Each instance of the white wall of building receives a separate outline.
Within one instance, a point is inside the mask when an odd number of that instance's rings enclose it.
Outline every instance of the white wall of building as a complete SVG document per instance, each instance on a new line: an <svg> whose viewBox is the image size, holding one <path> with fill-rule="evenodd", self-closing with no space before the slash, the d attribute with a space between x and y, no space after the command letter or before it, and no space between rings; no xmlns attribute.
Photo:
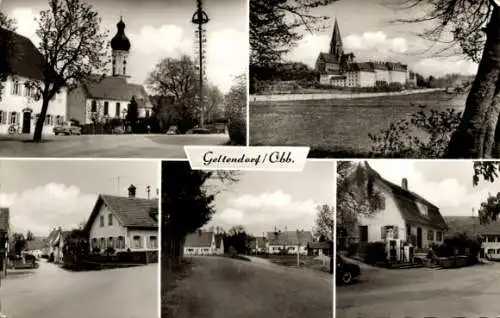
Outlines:
<svg viewBox="0 0 500 318"><path fill-rule="evenodd" d="M99 121L103 120L105 116L106 104L107 103L108 110L107 115L110 119L115 118L125 119L125 118L130 100L120 100L122 101L114 100L104 100L86 99L86 111L85 124L93 124L92 117L93 110L92 107L93 101L96 101L96 108L95 108ZM138 116L141 118L147 117L148 114L145 108L142 107L138 109ZM151 116L151 109L149 112L149 116Z"/></svg>
<svg viewBox="0 0 500 318"><path fill-rule="evenodd" d="M28 78L20 77L15 77L9 76L6 82L3 83L4 87L2 91L2 98L0 101L0 134L4 134L8 133L8 129L11 124L19 125L22 132L24 124L29 125L29 132L33 133L36 125L36 121L41 111L43 99L35 100L28 95L34 96L35 90L29 91L24 84L30 80ZM46 120L45 121L43 131L44 134L52 134L54 126L56 125L58 120L61 122L66 120L67 89L63 88L49 103Z"/></svg>
<svg viewBox="0 0 500 318"><path fill-rule="evenodd" d="M491 259L500 259L500 236L486 236L483 241L481 246L484 250L484 253Z"/></svg>
<svg viewBox="0 0 500 318"><path fill-rule="evenodd" d="M399 71L391 71L389 72L390 78L390 82L393 83L397 83L406 84L407 78L407 72Z"/></svg>
<svg viewBox="0 0 500 318"><path fill-rule="evenodd" d="M301 245L300 247L296 245L273 245L267 244L267 252L270 254L276 254L280 253L281 250L286 249L288 254L292 255L297 254L297 250L299 250L299 254L302 255L307 255L307 246L305 246Z"/></svg>
<svg viewBox="0 0 500 318"><path fill-rule="evenodd" d="M375 85L376 77L376 73L374 72L366 72L360 71L362 72L358 72L358 86L361 87L374 87Z"/></svg>
<svg viewBox="0 0 500 318"><path fill-rule="evenodd" d="M131 251L137 251L152 250L150 251L158 250L159 242L159 238L158 231L154 230L129 230L126 240L126 248L130 248Z"/></svg>
<svg viewBox="0 0 500 318"><path fill-rule="evenodd" d="M114 238L114 240L118 240L118 237L123 237L126 241L127 233L127 229L121 225L116 218L103 203L91 227L90 232L89 238L90 238L91 247L94 248L96 241L98 247L101 251L107 248L110 236ZM112 218L112 225L109 224L109 214ZM101 242L104 238L104 249ZM114 247L117 250L122 250L122 249ZM125 240L125 250L127 245ZM101 225L101 219L102 218L103 222Z"/></svg>

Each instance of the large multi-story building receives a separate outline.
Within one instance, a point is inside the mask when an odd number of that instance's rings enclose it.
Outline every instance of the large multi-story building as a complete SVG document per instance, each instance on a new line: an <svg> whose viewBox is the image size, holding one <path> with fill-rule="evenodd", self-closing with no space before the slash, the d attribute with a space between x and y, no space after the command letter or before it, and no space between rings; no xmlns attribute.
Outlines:
<svg viewBox="0 0 500 318"><path fill-rule="evenodd" d="M319 80L321 84L342 87L373 87L379 84L385 83L387 84L396 83L404 85L412 81L411 74L408 70L408 66L398 62L383 62L379 61L357 62L353 53L345 53L339 27L337 21L335 21L333 32L330 44L330 49L328 53L323 52L319 53L316 63L315 68L319 75Z"/></svg>

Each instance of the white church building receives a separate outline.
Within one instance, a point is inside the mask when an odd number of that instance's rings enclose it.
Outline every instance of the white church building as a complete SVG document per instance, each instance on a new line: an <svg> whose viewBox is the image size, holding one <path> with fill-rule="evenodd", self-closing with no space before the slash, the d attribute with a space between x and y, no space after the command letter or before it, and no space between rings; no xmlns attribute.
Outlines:
<svg viewBox="0 0 500 318"><path fill-rule="evenodd" d="M79 83L79 85L68 93L68 119L76 121L81 124L91 124L95 122L105 122L110 119L125 119L130 101L134 98L138 106L138 117L141 118L149 117L152 113L152 104L147 93L141 84L128 83L127 65L131 44L125 33L125 24L121 18L117 25L117 34L111 39L112 59L112 74L102 76L96 74Z"/></svg>
<svg viewBox="0 0 500 318"><path fill-rule="evenodd" d="M5 54L2 58L1 72L5 74L6 78L0 84L4 87L1 91L0 108L0 134L7 134L9 131L27 134L33 133L42 107L42 98L35 89L30 87L27 83L39 82L44 79L44 69L46 62L43 56L29 39L14 32L0 28L0 42L1 54ZM48 111L45 120L43 130L43 134L51 134L55 125L62 123L66 120L66 109L67 93L64 87L49 103Z"/></svg>

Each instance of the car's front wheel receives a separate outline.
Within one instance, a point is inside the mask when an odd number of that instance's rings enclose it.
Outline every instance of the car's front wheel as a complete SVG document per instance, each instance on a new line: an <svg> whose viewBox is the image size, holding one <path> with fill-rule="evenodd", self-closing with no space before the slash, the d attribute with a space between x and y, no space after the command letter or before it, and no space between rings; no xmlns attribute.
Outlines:
<svg viewBox="0 0 500 318"><path fill-rule="evenodd" d="M342 283L344 284L348 284L352 283L353 277L352 278L352 273L348 271L346 272L344 272L342 276Z"/></svg>

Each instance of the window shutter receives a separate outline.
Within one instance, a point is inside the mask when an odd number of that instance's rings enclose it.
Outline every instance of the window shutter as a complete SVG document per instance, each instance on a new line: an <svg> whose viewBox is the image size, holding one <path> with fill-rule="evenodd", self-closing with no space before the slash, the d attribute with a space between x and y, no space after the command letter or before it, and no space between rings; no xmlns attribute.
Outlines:
<svg viewBox="0 0 500 318"><path fill-rule="evenodd" d="M382 240L385 240L386 236L386 228L387 227L383 226L381 228L381 236Z"/></svg>
<svg viewBox="0 0 500 318"><path fill-rule="evenodd" d="M395 226L393 227L394 239L399 239L399 231L398 226Z"/></svg>

